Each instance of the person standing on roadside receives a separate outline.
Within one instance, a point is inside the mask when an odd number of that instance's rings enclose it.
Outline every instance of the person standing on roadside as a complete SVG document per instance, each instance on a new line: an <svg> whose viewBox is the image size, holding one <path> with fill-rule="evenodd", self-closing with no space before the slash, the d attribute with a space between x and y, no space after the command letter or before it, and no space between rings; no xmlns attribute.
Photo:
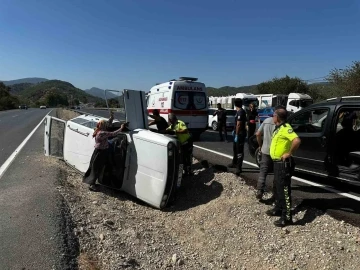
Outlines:
<svg viewBox="0 0 360 270"><path fill-rule="evenodd" d="M217 115L218 129L219 131L220 141L224 141L222 133L224 132L225 137L225 141L227 141L226 121L226 110L223 108L222 108L220 103L218 103L217 106L218 110L214 112L213 116Z"/></svg>
<svg viewBox="0 0 360 270"><path fill-rule="evenodd" d="M259 147L259 151L261 156L260 164L260 171L258 179L257 186L256 198L260 200L262 199L265 189L265 185L267 176L269 172L273 171L273 162L270 155L270 146L272 138L273 133L275 128L275 124L273 118L274 117L270 117L265 119L261 125L256 133L256 136ZM276 201L276 188L275 181L273 181L273 197ZM286 109L282 106L278 106L274 109Z"/></svg>
<svg viewBox="0 0 360 270"><path fill-rule="evenodd" d="M257 183L257 187L256 198L260 200L262 199L265 190L265 186L266 178L269 172L273 170L273 162L270 156L270 146L273 132L275 128L275 125L272 117L268 117L270 118L265 119L259 128L256 134L257 141L259 145L259 149L261 157L260 164L260 171ZM276 191L275 182L273 184L273 190ZM274 196L277 192L273 192Z"/></svg>
<svg viewBox="0 0 360 270"><path fill-rule="evenodd" d="M242 107L243 103L241 98L236 98L234 103L235 103L236 110L235 119L235 129L233 132L234 141L233 142L233 158L232 163L227 166L230 168L236 168L236 175L239 176L242 172L242 167L244 156L244 147L246 135L246 128L245 130L246 122L246 114Z"/></svg>
<svg viewBox="0 0 360 270"><path fill-rule="evenodd" d="M248 135L248 139L254 135L256 128L256 122L258 118L258 113L254 105L254 104L251 103L249 106L249 110L247 115L247 119Z"/></svg>
<svg viewBox="0 0 360 270"><path fill-rule="evenodd" d="M106 131L111 124L113 120L113 114L111 111L111 115L108 121L102 120L99 121L95 130L93 134L93 138L95 139L95 148L90 161L89 167L85 174L83 178L83 182L89 184L89 191L97 191L96 181L99 177L108 159L109 153L108 149L109 147L108 138L113 137L122 132L125 128L125 124L122 124L118 130L111 132Z"/></svg>
<svg viewBox="0 0 360 270"><path fill-rule="evenodd" d="M276 126L275 128L270 146L270 155L274 163L274 179L276 184L277 194L277 198L274 208L265 212L270 216L280 216L280 218L274 222L274 226L282 227L293 224L291 209L291 179L295 166L292 154L300 147L301 141L297 134L293 130L291 126L286 122L287 116L287 111L282 108L281 109L277 109L273 115L273 119Z"/></svg>

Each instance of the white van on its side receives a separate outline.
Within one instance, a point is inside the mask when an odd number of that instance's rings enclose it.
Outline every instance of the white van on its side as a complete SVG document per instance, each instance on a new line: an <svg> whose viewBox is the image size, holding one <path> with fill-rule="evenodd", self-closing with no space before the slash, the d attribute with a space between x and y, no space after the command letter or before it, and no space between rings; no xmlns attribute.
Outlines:
<svg viewBox="0 0 360 270"><path fill-rule="evenodd" d="M168 113L174 113L180 120L184 121L193 136L194 140L199 140L200 134L206 130L208 125L208 102L207 91L204 83L197 82L197 78L185 77L180 77L178 81L174 79L167 82L155 85L150 90L147 96L147 105L148 113L151 115L154 109L158 109L161 116L165 118L168 122Z"/></svg>

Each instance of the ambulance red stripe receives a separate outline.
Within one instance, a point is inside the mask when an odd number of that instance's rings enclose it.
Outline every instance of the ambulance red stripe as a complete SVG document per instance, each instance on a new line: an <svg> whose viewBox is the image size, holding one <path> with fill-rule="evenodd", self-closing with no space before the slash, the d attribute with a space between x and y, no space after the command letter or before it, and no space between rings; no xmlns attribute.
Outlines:
<svg viewBox="0 0 360 270"><path fill-rule="evenodd" d="M174 113L176 115L208 115L208 111L198 110L181 110L163 109L158 109L160 114L165 114ZM154 109L148 109L148 113L152 113Z"/></svg>

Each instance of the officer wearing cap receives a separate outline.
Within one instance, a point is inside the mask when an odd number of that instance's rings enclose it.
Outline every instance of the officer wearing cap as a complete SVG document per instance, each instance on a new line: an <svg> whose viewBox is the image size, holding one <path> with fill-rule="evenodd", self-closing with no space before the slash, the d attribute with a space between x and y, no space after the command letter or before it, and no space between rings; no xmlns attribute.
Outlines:
<svg viewBox="0 0 360 270"><path fill-rule="evenodd" d="M271 216L280 216L280 219L274 222L275 226L282 227L293 224L291 210L291 178L294 168L294 162L292 156L293 153L297 150L301 143L301 141L297 134L293 131L292 127L286 122L287 116L287 111L282 108L281 109L277 109L273 115L274 122L276 126L273 135L270 147L270 155L274 163L274 179L277 191L277 200L274 209L268 210L266 213Z"/></svg>
<svg viewBox="0 0 360 270"><path fill-rule="evenodd" d="M166 129L167 133L175 133L176 136L181 145L182 157L183 157L184 171L185 171L184 175L191 175L192 173L191 168L192 160L193 142L190 134L185 123L177 118L175 114L171 113L169 113L168 118L169 118L170 126Z"/></svg>

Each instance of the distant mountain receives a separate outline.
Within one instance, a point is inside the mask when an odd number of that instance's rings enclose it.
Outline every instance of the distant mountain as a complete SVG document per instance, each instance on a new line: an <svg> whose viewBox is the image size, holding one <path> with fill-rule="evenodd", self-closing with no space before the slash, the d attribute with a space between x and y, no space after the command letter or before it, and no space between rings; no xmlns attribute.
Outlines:
<svg viewBox="0 0 360 270"><path fill-rule="evenodd" d="M25 78L13 80L6 81L2 81L6 86L10 86L16 84L28 83L32 84L36 84L42 82L47 81L49 80L45 78L41 78L34 77L30 78Z"/></svg>
<svg viewBox="0 0 360 270"><path fill-rule="evenodd" d="M104 89L96 88L97 87L93 87L90 89L83 90L87 93L93 96L98 97L104 99L105 99L105 95L104 91L105 91ZM109 92L107 92L106 95L107 95L107 99L116 98L119 96Z"/></svg>
<svg viewBox="0 0 360 270"><path fill-rule="evenodd" d="M57 80L49 80L33 85L21 91L19 94L20 97L29 101L29 103L36 104L44 104L50 106L56 106L63 105L68 106L79 101L83 103L95 103L102 104L105 102L101 99L93 96L89 94L78 88L74 87L71 83L63 81Z"/></svg>

